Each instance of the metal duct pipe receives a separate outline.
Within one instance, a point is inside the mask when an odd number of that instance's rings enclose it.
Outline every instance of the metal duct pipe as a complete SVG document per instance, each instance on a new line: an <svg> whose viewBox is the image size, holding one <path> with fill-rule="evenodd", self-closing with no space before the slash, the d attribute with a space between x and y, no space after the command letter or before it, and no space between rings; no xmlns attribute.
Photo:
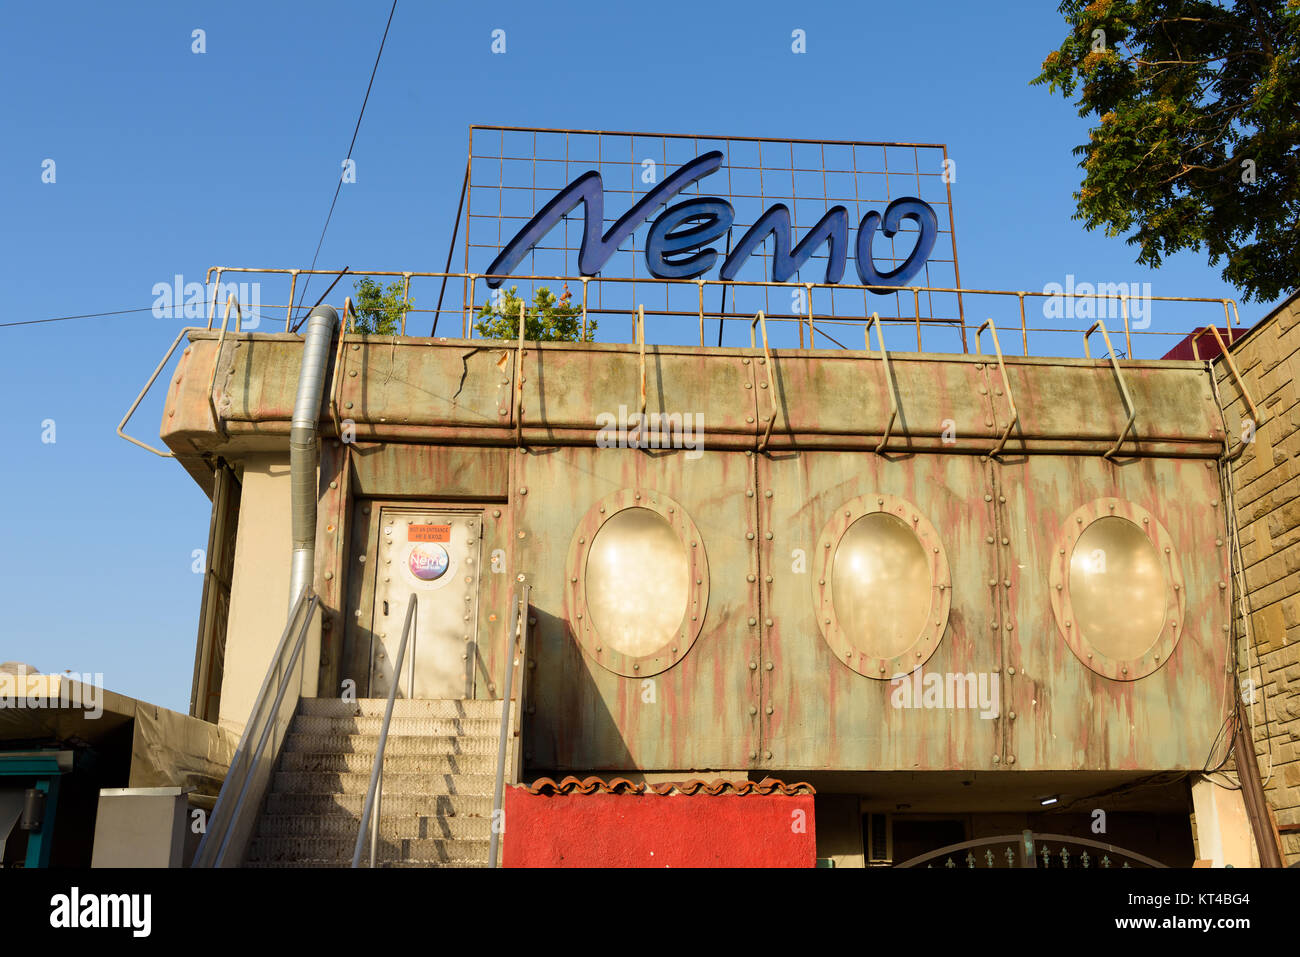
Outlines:
<svg viewBox="0 0 1300 957"><path fill-rule="evenodd" d="M317 305L310 314L305 335L304 350L291 423L290 441L291 511L293 544L289 604L291 610L301 592L312 584L317 514L318 419L333 335L338 322L337 312L330 305Z"/></svg>

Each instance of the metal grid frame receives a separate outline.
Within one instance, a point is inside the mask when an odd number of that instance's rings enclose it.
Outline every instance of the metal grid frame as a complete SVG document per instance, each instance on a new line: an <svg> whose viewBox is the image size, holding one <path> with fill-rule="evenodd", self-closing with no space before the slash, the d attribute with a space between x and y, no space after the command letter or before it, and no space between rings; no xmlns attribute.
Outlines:
<svg viewBox="0 0 1300 957"><path fill-rule="evenodd" d="M845 205L850 215L849 243L862 216L904 195L918 196L934 207L940 222L935 251L923 268L926 310L909 288L887 296L858 287L835 288L808 280L825 272L826 246L815 250L796 283L776 284L771 279L771 254L766 241L742 267L738 280L762 286L761 292L723 288L718 306L708 311L717 318L750 318L760 308L773 320L804 320L813 313L812 286L830 290L817 301L817 315L827 319L864 317L878 311L883 317L965 322L961 291L936 299L935 289L961 289L951 188L944 175L948 156L945 144L777 138L472 125L469 132L462 248L464 274L481 275L501 248L556 193L590 168L600 172L608 202L602 218L607 227L670 170L714 148L725 155L721 168L677 194L679 198L714 195L728 199L736 210L726 249L772 204L784 201L790 210L793 246L833 205ZM649 275L640 259L644 252L636 230L598 276L582 284L586 308L595 315L633 315L639 305L652 314L684 314L678 289ZM571 213L531 250L520 267L517 285L538 288L533 276L574 276L584 225ZM877 262L899 265L912 250L910 223L893 238L877 237ZM472 280L465 280L461 308L470 313L476 303ZM650 161L656 177L647 183L642 178ZM782 286L791 290L789 303L780 302ZM803 295L803 312L797 311L796 294Z"/></svg>

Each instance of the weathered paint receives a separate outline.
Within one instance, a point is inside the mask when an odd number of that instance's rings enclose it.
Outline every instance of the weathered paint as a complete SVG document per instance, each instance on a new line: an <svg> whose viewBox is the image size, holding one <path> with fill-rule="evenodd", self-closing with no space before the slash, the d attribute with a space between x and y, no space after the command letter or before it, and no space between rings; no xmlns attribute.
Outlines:
<svg viewBox="0 0 1300 957"><path fill-rule="evenodd" d="M632 450L564 447L534 450L516 457L517 484L512 501L517 519L515 563L531 584L537 624L531 634L533 668L528 703L537 709L526 728L525 744L531 766L561 769L620 768L727 769L749 767L757 756L758 629L757 624L757 553L752 536L756 536L751 457L744 454L708 455L689 461L679 449L649 453ZM625 677L608 670L584 652L574 636L565 607L567 588L574 571L565 567L566 556L590 505L622 489L655 490L681 504L696 524L712 575L701 631L689 654L668 670L649 678Z"/></svg>
<svg viewBox="0 0 1300 957"><path fill-rule="evenodd" d="M521 788L510 788L505 795L504 867L813 867L817 859L813 795L678 795L594 794L538 795Z"/></svg>
<svg viewBox="0 0 1300 957"><path fill-rule="evenodd" d="M547 769L1152 769L1201 767L1220 724L1229 599L1216 585L1227 576L1222 522L1213 505L1223 433L1204 367L1191 363L1121 362L1139 417L1116 462L1101 458L1122 431L1126 414L1112 367L1100 360L1006 359L1020 421L998 461L986 459L1010 416L999 368L975 356L892 355L899 415L885 455L873 451L889 420L890 400L879 354L777 351L771 370L758 350L649 347L645 358L647 411L705 415L705 452L596 448L601 413L640 410L640 356L624 347L529 343L520 355L503 343L349 337L320 414L328 438L336 415L357 428L345 471L329 452L322 460L322 539L315 585L348 612L371 600L354 567L375 536L363 507L389 501L484 509L484 556L501 555L482 585L477 697L492 697L505 668L510 593L522 577L534 586L526 704L526 762ZM951 572L950 614L924 672L999 675L999 716L983 719L977 709L895 708L891 682L861 675L837 661L819 631L810 555L833 514L856 496L893 495L916 505L941 539ZM696 524L711 575L700 636L681 660L652 678L627 677L603 667L573 639L569 557L585 515L602 498L639 492L673 498ZM1051 608L1049 555L1063 519L1081 505L1109 495L1133 502L1158 517L1180 549L1188 627L1167 663L1139 681L1113 681L1087 670L1060 637ZM187 458L284 446L302 344L296 336L242 336L226 343L217 377L221 431L211 419L206 390L216 351L215 335L196 332L164 410L164 439ZM514 389L522 383L522 448L516 448ZM343 546L329 538L347 523L345 499L353 503L350 536ZM776 417L766 452L755 454L772 412Z"/></svg>

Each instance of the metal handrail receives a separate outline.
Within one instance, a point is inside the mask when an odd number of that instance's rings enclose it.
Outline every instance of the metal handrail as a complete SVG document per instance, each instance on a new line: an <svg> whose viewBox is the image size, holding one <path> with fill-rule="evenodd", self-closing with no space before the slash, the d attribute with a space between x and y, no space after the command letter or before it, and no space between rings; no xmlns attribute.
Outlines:
<svg viewBox="0 0 1300 957"><path fill-rule="evenodd" d="M510 714L515 671L521 668L527 652L527 633L530 585L524 584L514 598L512 605L511 628L508 634L511 654L507 657L506 677L503 699L493 803L489 840L489 868L496 868L498 864L498 850L500 835L497 828L502 819L506 754L510 731ZM519 696L519 710L522 710L523 693L522 678Z"/></svg>
<svg viewBox="0 0 1300 957"><path fill-rule="evenodd" d="M788 319L769 316L773 320L812 324L811 289L870 292L886 294L911 293L915 304L921 293L1014 296L1018 301L1023 343L1028 354L1027 333L1024 316L1025 297L1049 299L1087 299L1119 303L1130 357L1132 353L1127 293L1099 292L1085 294L1028 290L999 290L972 288L925 286L888 286L847 283L799 282L809 294L808 314ZM587 286L590 281L613 284L646 283L645 277L496 274L399 270L350 270L350 274L358 276L402 278L408 298L411 278L462 279L474 284L481 279L559 282L581 281L584 285L583 322L584 338L587 325ZM770 288L775 287L788 288L795 284L770 280L727 280L698 278L684 279L655 279L656 283L696 287L699 304L698 315L702 325L704 316L704 286ZM209 285L214 271L219 279L226 272L290 276L295 285L299 275L338 275L338 269L305 269L213 266L208 269L207 280ZM1216 303L1222 306L1229 325L1241 325L1235 300L1207 297L1147 296L1144 300L1158 302ZM915 315L904 320L942 325L960 325L964 344L967 324L958 317L923 317ZM291 289L290 303L286 307L286 332L290 326L294 307ZM466 316L473 306L472 300L459 309ZM463 320L462 335L468 335L468 327ZM428 311L406 309L403 313ZM1042 331L1069 332L1063 329Z"/></svg>
<svg viewBox="0 0 1300 957"><path fill-rule="evenodd" d="M1215 326L1206 326L1192 336L1191 341L1194 357L1200 362L1198 340L1207 333L1212 333L1220 349L1220 353L1227 365L1233 377L1245 403L1250 410L1255 427L1263 424L1264 419L1259 413L1233 360L1228 347Z"/></svg>
<svg viewBox="0 0 1300 957"><path fill-rule="evenodd" d="M1127 407L1128 417L1124 428L1114 446L1107 452L1103 454L1103 458L1110 459L1119 449L1135 423L1136 411L1120 367L1116 358L1114 349L1103 321L1099 318L1083 335L1085 355L1090 360L1091 356L1088 338L1094 330L1100 328L1108 350L1110 361L1119 383L1122 397Z"/></svg>
<svg viewBox="0 0 1300 957"><path fill-rule="evenodd" d="M393 679L390 688L366 796L351 864L352 868L358 868L368 829L371 843L369 861L371 869L376 866L382 796L382 775L386 744L406 649L417 606L417 596L413 594L409 602L397 655L394 661ZM413 696L413 684L408 690L408 697Z"/></svg>
<svg viewBox="0 0 1300 957"><path fill-rule="evenodd" d="M286 695L293 682L311 622L321 600L307 588L303 590L295 603L252 710L193 861L192 867L239 866L239 859L226 860L233 848L242 857L243 843L251 833L254 817L260 808L270 771L263 775L257 773L273 765L288 727L287 720L273 747L273 754L269 763L262 760ZM296 712L301 693L301 675L289 711L290 717ZM289 645L296 626L297 638ZM254 782L257 777L263 778L255 787Z"/></svg>
<svg viewBox="0 0 1300 957"><path fill-rule="evenodd" d="M864 336L866 351L870 353L870 326L875 325L878 343L886 376L886 382L889 395L891 411L887 425L881 440L875 450L879 454L883 454L883 450L888 442L899 411L897 401L895 384L888 354L881 329L879 314L873 312L864 329Z"/></svg>
<svg viewBox="0 0 1300 957"><path fill-rule="evenodd" d="M990 330L1000 370L1001 376L1012 415L997 445L989 453L989 458L996 458L1004 448L1011 432L1018 422L1018 411L1015 401L993 319L989 317L977 330L975 340L977 355L980 354L980 336L986 327ZM990 396L990 404L992 407L992 400Z"/></svg>
<svg viewBox="0 0 1300 957"><path fill-rule="evenodd" d="M214 394L217 374L220 366L220 359L227 331L232 303L235 307L237 320L236 333L242 332L242 309L233 293L228 296L225 307L224 314L207 392L209 408L215 425L224 438L229 438L222 424L216 409Z"/></svg>
<svg viewBox="0 0 1300 957"><path fill-rule="evenodd" d="M763 436L757 450L761 452L765 449L770 438L777 412L776 401L776 390L773 372L773 366L769 346L765 313L761 309L750 323L751 338L751 348L757 348L757 342L755 334L755 326L761 326L763 357L762 362L765 366L767 372L769 399L771 406ZM756 397L755 402L755 411L757 416L758 408L758 402Z"/></svg>

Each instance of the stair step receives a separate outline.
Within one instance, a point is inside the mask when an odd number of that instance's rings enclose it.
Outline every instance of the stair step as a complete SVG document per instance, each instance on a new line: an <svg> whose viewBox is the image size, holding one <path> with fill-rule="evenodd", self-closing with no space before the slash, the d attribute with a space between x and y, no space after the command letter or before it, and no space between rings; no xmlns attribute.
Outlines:
<svg viewBox="0 0 1300 957"><path fill-rule="evenodd" d="M255 838L251 844L246 859L251 862L301 861L305 860L336 861L350 865L355 847L355 836L351 838L317 838L313 837ZM433 861L441 863L484 861L488 858L489 840L402 839L391 841L381 839L377 855L379 861ZM363 851L363 860L369 860L368 844Z"/></svg>
<svg viewBox="0 0 1300 957"><path fill-rule="evenodd" d="M503 706L500 700L482 699L413 699L399 698L394 701L393 719L417 717L480 720L498 720ZM387 706L387 698L371 698L346 701L340 698L306 698L301 700L299 714L322 717L383 717Z"/></svg>
<svg viewBox="0 0 1300 957"><path fill-rule="evenodd" d="M500 724L499 715L492 719L424 717L394 717L390 723L389 738L395 736L470 736L496 739L499 734ZM379 735L383 721L382 716L350 716L332 717L313 715L298 715L293 720L290 731L296 734L346 734Z"/></svg>
<svg viewBox="0 0 1300 957"><path fill-rule="evenodd" d="M420 755L486 755L495 757L499 740L498 735L471 737L452 735L410 735L396 736L390 733L385 745L386 760L397 756ZM378 749L379 734L307 734L290 732L286 737L283 754L325 754L332 755L355 754L373 757Z"/></svg>
<svg viewBox="0 0 1300 957"><path fill-rule="evenodd" d="M493 799L491 793L480 795L449 794L397 796L386 792L382 804L383 819L418 816L490 819ZM309 815L319 817L341 817L358 822L364 805L365 792L351 793L272 793L267 796L265 814L270 815Z"/></svg>
<svg viewBox="0 0 1300 957"><path fill-rule="evenodd" d="M491 833L491 819L487 817L475 817L416 815L392 815L385 804L380 827L381 840L415 839L468 840L489 840ZM257 838L285 838L296 837L356 839L360 825L360 817L350 815L266 814L258 822Z"/></svg>
<svg viewBox="0 0 1300 957"><path fill-rule="evenodd" d="M495 754L459 755L405 755L389 753L386 746L383 765L385 783L390 775L409 773L467 775L494 775L496 767ZM284 771L308 771L346 773L371 773L375 754L341 753L332 754L312 753L284 753L279 768Z"/></svg>
<svg viewBox="0 0 1300 957"><path fill-rule="evenodd" d="M391 797L448 794L493 795L496 777L492 774L468 774L384 773L383 790L385 802ZM317 794L340 793L358 793L364 795L370 784L370 772L354 772L278 771L274 774L273 789L276 793Z"/></svg>

